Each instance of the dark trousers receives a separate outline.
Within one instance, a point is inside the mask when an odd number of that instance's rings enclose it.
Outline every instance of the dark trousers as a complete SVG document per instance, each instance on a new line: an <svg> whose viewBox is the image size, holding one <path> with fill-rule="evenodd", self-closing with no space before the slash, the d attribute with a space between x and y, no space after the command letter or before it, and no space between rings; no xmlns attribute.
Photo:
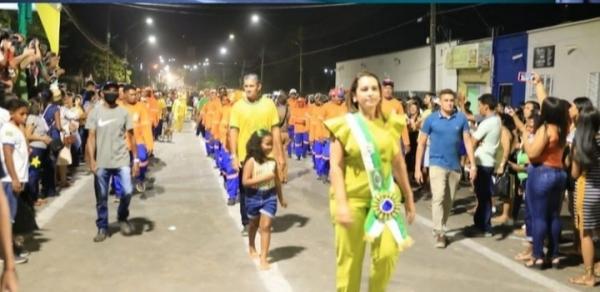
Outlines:
<svg viewBox="0 0 600 292"><path fill-rule="evenodd" d="M29 176L27 184L28 191L31 195L32 199L34 202L41 196L40 189L40 183L44 177L44 170L51 166L48 157L48 153L47 149L38 148L32 147L31 150L30 159ZM43 184L47 186L47 179ZM51 181L54 182L54 180Z"/></svg>
<svg viewBox="0 0 600 292"><path fill-rule="evenodd" d="M491 224L492 210L492 203L493 183L492 178L494 171L494 167L486 167L477 165L477 175L474 184L474 188L478 201L477 207L474 216L474 225L483 232L491 232L492 228Z"/></svg>
<svg viewBox="0 0 600 292"><path fill-rule="evenodd" d="M526 208L531 212L531 218L533 246L533 257L537 259L544 259L544 240L549 236L548 256L553 258L558 256L560 232L561 232L560 211L561 204L566 185L566 173L561 169L548 167L543 165L534 166L530 165L528 169L526 204L530 205Z"/></svg>
<svg viewBox="0 0 600 292"><path fill-rule="evenodd" d="M239 181L239 189L240 195L239 199L240 203L240 212L242 224L243 225L245 226L249 224L249 220L246 208L246 196L245 189L243 185L242 180L243 175L241 175L243 172L243 166L239 171L239 177L238 175Z"/></svg>

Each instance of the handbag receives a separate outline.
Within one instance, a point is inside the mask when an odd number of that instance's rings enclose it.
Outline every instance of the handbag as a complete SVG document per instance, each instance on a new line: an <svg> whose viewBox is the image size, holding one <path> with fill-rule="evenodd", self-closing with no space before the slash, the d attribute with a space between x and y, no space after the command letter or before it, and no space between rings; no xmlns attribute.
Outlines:
<svg viewBox="0 0 600 292"><path fill-rule="evenodd" d="M500 176L496 177L494 183L493 187L494 195L499 197L502 198L509 198L510 196L510 174L505 170Z"/></svg>
<svg viewBox="0 0 600 292"><path fill-rule="evenodd" d="M64 143L60 140L62 139L52 139L51 143L48 146L50 150L54 155L58 155L58 154L64 147Z"/></svg>

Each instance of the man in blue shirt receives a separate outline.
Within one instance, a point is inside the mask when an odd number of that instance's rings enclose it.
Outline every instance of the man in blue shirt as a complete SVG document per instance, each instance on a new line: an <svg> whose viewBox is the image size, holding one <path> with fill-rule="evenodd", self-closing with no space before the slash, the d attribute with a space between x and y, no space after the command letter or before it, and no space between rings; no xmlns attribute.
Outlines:
<svg viewBox="0 0 600 292"><path fill-rule="evenodd" d="M428 139L430 139L429 159L430 181L432 196L432 217L436 248L446 248L445 226L451 210L454 197L461 174L460 156L459 149L464 144L471 164L470 175L471 182L475 179L477 169L475 162L467 118L464 114L455 110L456 93L449 89L444 89L439 93L440 107L439 111L432 113L425 121L421 129L418 139L415 168L415 180L419 183L423 183L422 164L424 151Z"/></svg>

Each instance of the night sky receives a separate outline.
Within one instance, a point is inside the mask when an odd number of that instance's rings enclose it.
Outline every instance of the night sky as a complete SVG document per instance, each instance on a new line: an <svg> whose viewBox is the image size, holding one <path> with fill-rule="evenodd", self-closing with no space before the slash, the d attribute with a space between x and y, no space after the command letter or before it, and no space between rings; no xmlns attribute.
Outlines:
<svg viewBox="0 0 600 292"><path fill-rule="evenodd" d="M334 83L335 77L323 74L323 68L334 68L337 61L396 51L425 45L429 30L429 5L325 5L318 6L284 5L194 5L160 4L141 5L133 4L73 4L69 6L86 28L101 42L106 41L106 26L110 10L110 29L113 36L117 35L111 46L120 56L124 53L124 41L126 37L130 49L141 43L131 55L146 64L158 63L158 56L177 59L176 65L180 67L184 64L197 63L209 57L211 61L211 70L222 70L224 65L228 75L239 77L244 59L247 71L259 72L261 47L266 46L264 81L269 89L298 87L298 58L292 58L300 52L293 42L298 40L302 29L303 51L309 52L342 44L398 26L398 28L345 46L304 56L304 91L324 91ZM496 27L500 35L572 21L600 16L600 5L438 5L438 42L453 40L469 40L491 36L491 27ZM152 47L142 42L150 33L157 36L158 44ZM251 13L259 13L262 22L254 26L249 23ZM219 46L228 46L229 52L226 57L218 56ZM147 27L143 22L148 15L154 19L154 27ZM237 36L233 42L228 41L229 32ZM233 80L225 83L231 86L236 85Z"/></svg>

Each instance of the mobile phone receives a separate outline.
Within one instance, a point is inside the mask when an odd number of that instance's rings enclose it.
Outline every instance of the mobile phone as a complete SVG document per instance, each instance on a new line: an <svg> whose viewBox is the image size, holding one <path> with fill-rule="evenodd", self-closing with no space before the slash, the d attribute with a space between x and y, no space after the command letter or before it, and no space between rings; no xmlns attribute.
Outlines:
<svg viewBox="0 0 600 292"><path fill-rule="evenodd" d="M518 81L523 82L525 82L533 80L533 74L530 72L526 72L520 71L522 72L518 72Z"/></svg>

